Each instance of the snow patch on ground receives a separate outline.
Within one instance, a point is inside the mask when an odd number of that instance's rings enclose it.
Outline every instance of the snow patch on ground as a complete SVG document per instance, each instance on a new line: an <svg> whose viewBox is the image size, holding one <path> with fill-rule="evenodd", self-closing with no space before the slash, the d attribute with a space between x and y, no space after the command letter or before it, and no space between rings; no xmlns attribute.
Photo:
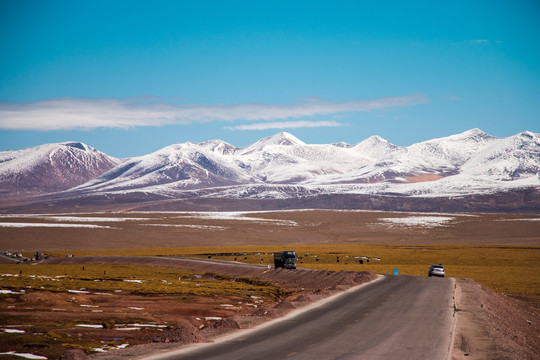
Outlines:
<svg viewBox="0 0 540 360"><path fill-rule="evenodd" d="M502 219L496 221L540 221L540 218L523 218L519 219Z"/></svg>
<svg viewBox="0 0 540 360"><path fill-rule="evenodd" d="M153 220L150 218L139 218L117 217L90 217L68 216L35 216L35 218L46 220L58 221L71 222L114 222L137 221L142 221Z"/></svg>
<svg viewBox="0 0 540 360"><path fill-rule="evenodd" d="M263 223L272 223L277 225L290 226L298 226L297 222L289 220L275 219L259 218L246 216L246 214L250 214L250 212L191 212L186 215L179 216L176 218L193 218L215 220L221 220L244 221L249 221Z"/></svg>
<svg viewBox="0 0 540 360"><path fill-rule="evenodd" d="M229 229L228 227L220 226L202 225L198 225L178 224L140 224L142 225L147 226L151 226L172 227L179 227L192 228L206 230L221 231Z"/></svg>
<svg viewBox="0 0 540 360"><path fill-rule="evenodd" d="M401 227L434 227L445 226L449 222L455 219L454 217L432 216L408 216L410 217L396 218L380 218L379 220L389 224L391 228L394 226Z"/></svg>
<svg viewBox="0 0 540 360"><path fill-rule="evenodd" d="M0 294L25 294L25 290L21 290L18 292L10 290L0 290Z"/></svg>
<svg viewBox="0 0 540 360"><path fill-rule="evenodd" d="M68 227L71 228L83 228L104 229L117 229L109 226L92 225L88 224L77 224L55 223L28 223L8 222L0 223L0 227L24 228L25 227L35 227L64 228Z"/></svg>
<svg viewBox="0 0 540 360"><path fill-rule="evenodd" d="M35 355L30 353L17 353L13 351L8 351L10 352L6 352L0 353L0 355L7 355L16 356L28 359L39 359L39 360L43 359L47 360L48 358L44 356Z"/></svg>

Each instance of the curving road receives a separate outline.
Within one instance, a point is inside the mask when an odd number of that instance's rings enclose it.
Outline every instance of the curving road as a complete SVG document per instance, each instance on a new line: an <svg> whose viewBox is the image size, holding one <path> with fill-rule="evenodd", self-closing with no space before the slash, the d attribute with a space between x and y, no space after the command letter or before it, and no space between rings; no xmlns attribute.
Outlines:
<svg viewBox="0 0 540 360"><path fill-rule="evenodd" d="M200 344L173 352L151 357L152 360L223 359L239 360L288 359L294 360L381 359L387 360L396 359L402 360L411 359L446 359L452 338L453 314L453 297L454 283L453 279L404 276L385 276L383 279L345 293L316 307L252 331L246 331L214 344Z"/></svg>

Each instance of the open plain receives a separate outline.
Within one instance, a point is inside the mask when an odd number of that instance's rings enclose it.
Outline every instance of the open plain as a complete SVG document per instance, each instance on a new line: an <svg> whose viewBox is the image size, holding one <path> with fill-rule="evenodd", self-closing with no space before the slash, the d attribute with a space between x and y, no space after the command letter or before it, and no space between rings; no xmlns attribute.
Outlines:
<svg viewBox="0 0 540 360"><path fill-rule="evenodd" d="M399 274L425 276L431 263L444 263L449 277L458 278L455 311L457 318L453 358L511 358L509 354L518 354L520 359L539 355L540 291L540 216L533 214L473 214L311 210L311 211L200 213L187 212L133 213L37 214L1 215L0 220L1 249L30 258L38 251L51 258L36 266L8 257L2 257L0 282L3 332L0 336L0 352L34 353L54 358L68 349L80 349L107 358L134 356L138 344L145 344L145 350L210 340L225 332L248 327L283 314L292 309L369 280L372 273L389 274L397 270ZM268 268L272 263L272 251L297 250L300 268L317 270L281 271ZM233 261L234 266L217 265L207 261L171 265L171 257L194 257L202 259ZM492 332L502 324L506 327L504 332ZM248 263L259 267L245 267L240 263Z"/></svg>
<svg viewBox="0 0 540 360"><path fill-rule="evenodd" d="M241 212L173 212L64 214L36 214L32 215L8 214L0 215L0 236L3 248L18 251L84 250L224 246L263 246L336 245L380 245L384 244L401 245L418 244L441 245L505 245L540 246L540 214L407 213L403 212L309 210L305 211Z"/></svg>

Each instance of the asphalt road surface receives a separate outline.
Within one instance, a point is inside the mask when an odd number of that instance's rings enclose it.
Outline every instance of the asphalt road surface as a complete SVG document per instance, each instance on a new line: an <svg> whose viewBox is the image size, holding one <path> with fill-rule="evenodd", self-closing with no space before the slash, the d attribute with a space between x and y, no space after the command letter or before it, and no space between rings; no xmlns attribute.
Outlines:
<svg viewBox="0 0 540 360"><path fill-rule="evenodd" d="M153 357L160 360L211 359L249 360L278 359L305 360L370 359L398 360L415 359L445 360L449 350L453 320L453 300L454 280L447 278L437 278L402 276L385 276L383 279L337 297L319 306L253 331L245 331L232 338L212 344L199 344L189 348Z"/></svg>

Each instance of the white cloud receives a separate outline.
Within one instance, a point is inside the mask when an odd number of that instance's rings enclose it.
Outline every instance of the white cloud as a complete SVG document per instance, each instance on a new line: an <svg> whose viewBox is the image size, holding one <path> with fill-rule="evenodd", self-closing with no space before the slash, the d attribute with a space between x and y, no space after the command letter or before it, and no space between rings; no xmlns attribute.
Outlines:
<svg viewBox="0 0 540 360"><path fill-rule="evenodd" d="M142 126L157 126L169 124L186 124L196 122L250 120L251 121L266 121L291 119L321 115L333 115L346 112L360 112L406 106L429 102L425 95L405 95L407 96L389 97L375 99L338 102L320 100L311 98L305 101L287 104L242 103L233 105L181 104L166 103L156 98L109 99L89 98L68 98L50 99L31 102L0 102L0 129L35 130L53 130L90 129L99 127L126 128Z"/></svg>
<svg viewBox="0 0 540 360"><path fill-rule="evenodd" d="M225 127L226 129L233 130L257 130L280 129L292 129L303 128L326 127L335 127L346 126L346 124L339 123L334 121L288 121L284 122L267 122L229 127Z"/></svg>
<svg viewBox="0 0 540 360"><path fill-rule="evenodd" d="M503 42L499 40L498 40L478 39L473 39L475 40L469 40L469 43L475 45L488 44L493 44L491 43L499 44Z"/></svg>
<svg viewBox="0 0 540 360"><path fill-rule="evenodd" d="M479 39L475 40L470 40L470 43L473 44L485 44L490 43L490 40L482 39Z"/></svg>

